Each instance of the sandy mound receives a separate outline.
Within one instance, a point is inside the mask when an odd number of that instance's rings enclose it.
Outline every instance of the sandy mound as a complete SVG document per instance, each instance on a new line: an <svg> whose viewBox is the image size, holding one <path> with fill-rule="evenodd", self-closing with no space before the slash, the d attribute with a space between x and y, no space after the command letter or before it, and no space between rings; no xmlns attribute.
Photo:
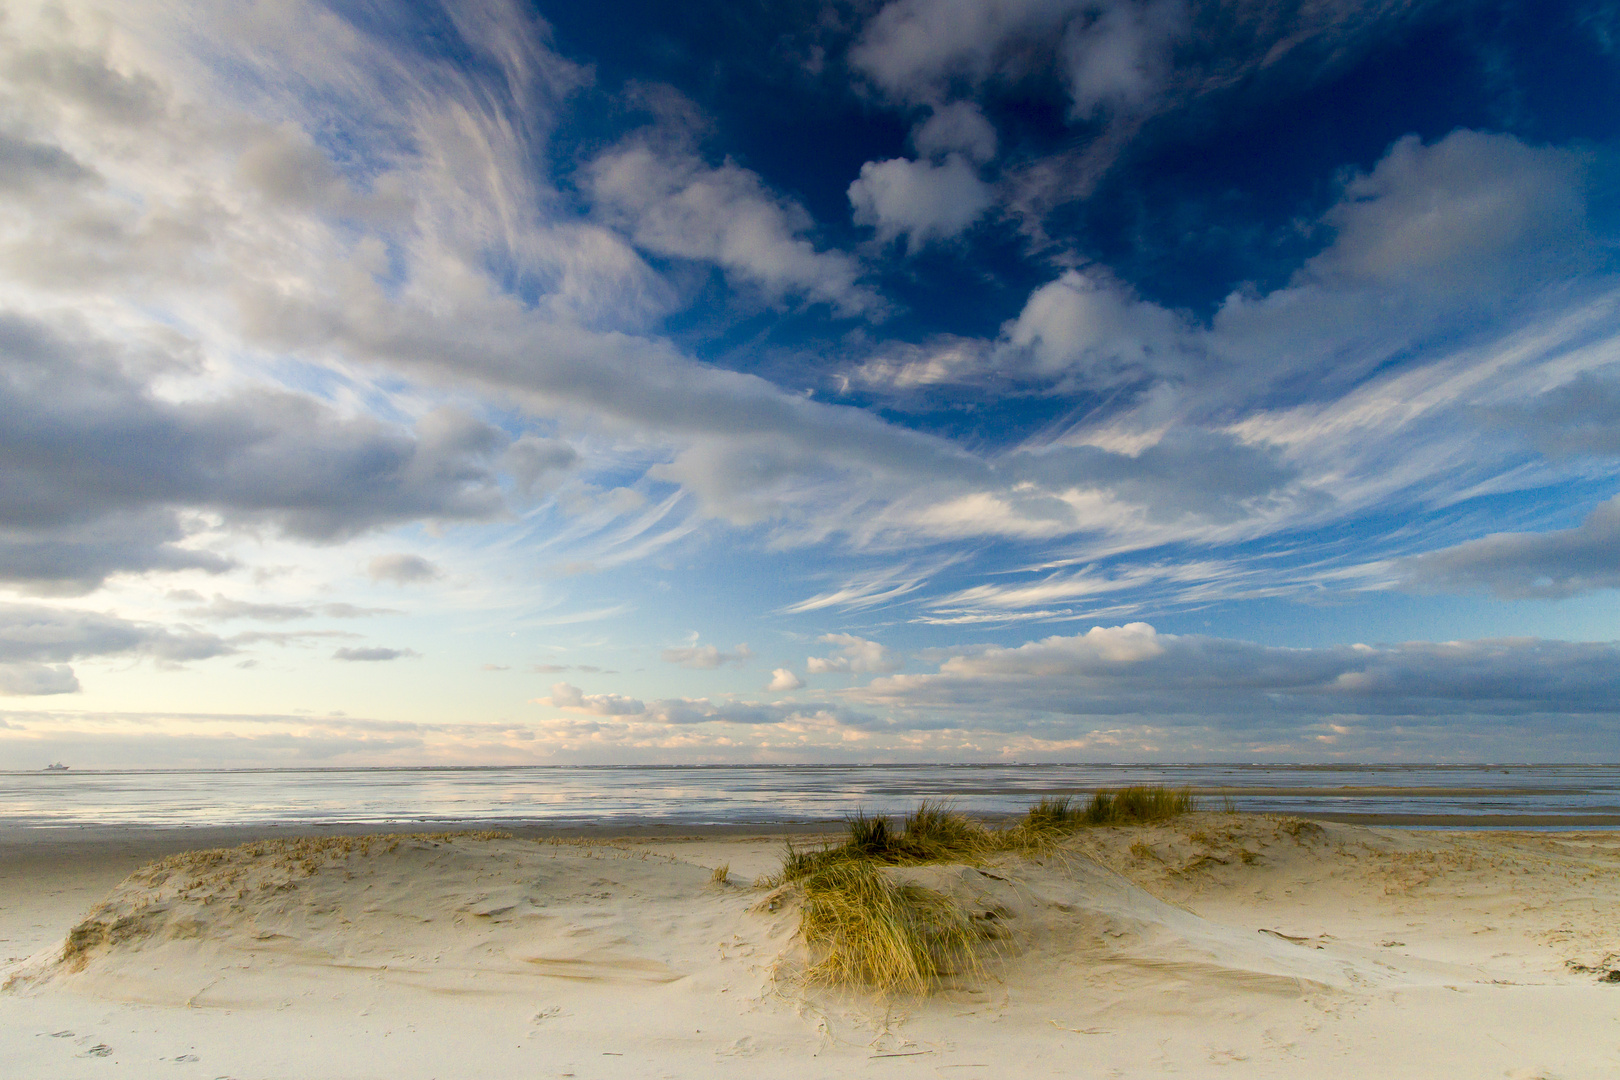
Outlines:
<svg viewBox="0 0 1620 1080"><path fill-rule="evenodd" d="M1613 1076L1620 1061L1620 992L1601 983L1619 965L1620 837L1408 833L1225 815L1199 815L1154 828L1088 830L1048 857L886 871L949 895L974 915L993 948L981 972L955 978L934 998L882 1000L858 991L805 990L793 978L806 962L792 895L713 881L713 865L760 863L760 843L571 844L461 835L270 842L170 858L134 874L69 932L65 945L31 961L0 1005L41 1017L29 1047L44 1075L81 1075L50 1055L63 1008L118 1010L185 1005L149 1014L106 1054L139 1054L165 1028L183 1027L204 1072L251 1043L254 1076L716 1075L738 1059L765 1056L774 1075L822 1076L928 1054L936 1066L1072 1074L1077 1060L1097 1075L1135 1075L1172 1068L1202 1076L1240 1062L1244 1076ZM1487 1030L1491 1037L1457 1041L1449 1031ZM1591 1033L1577 1045L1555 1034L1570 1029Z"/></svg>

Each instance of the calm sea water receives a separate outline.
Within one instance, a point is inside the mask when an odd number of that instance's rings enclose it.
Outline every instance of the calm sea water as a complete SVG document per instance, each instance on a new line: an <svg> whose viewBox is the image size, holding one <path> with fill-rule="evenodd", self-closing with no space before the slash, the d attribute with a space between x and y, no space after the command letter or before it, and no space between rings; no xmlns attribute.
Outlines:
<svg viewBox="0 0 1620 1080"><path fill-rule="evenodd" d="M761 824L833 821L852 811L902 813L924 798L946 799L965 812L989 816L1019 813L1038 797L1143 783L1192 788L1214 806L1229 796L1240 810L1298 813L1379 813L1441 815L1620 815L1620 766L1521 766L1035 765L606 767L0 772L0 827L378 824L454 822L647 825Z"/></svg>

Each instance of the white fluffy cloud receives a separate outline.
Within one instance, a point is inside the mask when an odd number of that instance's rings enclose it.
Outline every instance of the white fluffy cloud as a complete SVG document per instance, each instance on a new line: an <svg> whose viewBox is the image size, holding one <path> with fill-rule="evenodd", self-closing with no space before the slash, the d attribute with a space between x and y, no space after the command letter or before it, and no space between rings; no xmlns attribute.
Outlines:
<svg viewBox="0 0 1620 1080"><path fill-rule="evenodd" d="M936 105L927 119L917 126L912 133L913 146L924 157L941 157L953 152L961 152L974 162L982 164L994 158L998 140L995 130L978 106L970 101L958 101L945 105Z"/></svg>
<svg viewBox="0 0 1620 1080"><path fill-rule="evenodd" d="M855 258L838 251L818 251L805 235L814 224L802 206L769 191L757 175L729 161L711 168L686 146L660 147L634 140L599 156L590 167L590 189L594 205L607 221L623 229L638 247L656 254L715 263L742 284L753 284L774 302L793 295L832 306L842 314L857 314L881 306L876 294L857 282L863 270Z"/></svg>
<svg viewBox="0 0 1620 1080"><path fill-rule="evenodd" d="M991 188L980 180L974 168L962 155L952 153L939 164L901 159L865 163L848 192L856 223L875 227L879 241L886 242L904 236L912 251L933 240L947 240L961 233L974 223L992 202Z"/></svg>
<svg viewBox="0 0 1620 1080"><path fill-rule="evenodd" d="M1105 276L1072 270L1032 292L1019 316L1004 328L1005 358L1014 359L1018 351L1027 351L1035 377L1048 378L1072 374L1092 386L1105 386L1120 379L1181 374L1188 368L1188 354L1196 349L1189 327L1176 315L1155 304L1141 301Z"/></svg>
<svg viewBox="0 0 1620 1080"><path fill-rule="evenodd" d="M931 100L940 96L953 78L977 84L995 78L1018 79L1042 62L1055 63L1069 87L1074 114L1085 118L1101 108L1139 108L1163 87L1170 73L1170 48L1191 29L1184 0L1021 0L893 0L871 20L851 53L852 62L889 93L910 100Z"/></svg>
<svg viewBox="0 0 1620 1080"><path fill-rule="evenodd" d="M538 703L561 709L611 717L639 715L646 712L646 706L639 700L612 694L585 694L577 687L565 682L552 685L550 697L536 699Z"/></svg>
<svg viewBox="0 0 1620 1080"><path fill-rule="evenodd" d="M805 684L801 678L789 668L778 668L773 671L772 676L766 687L766 691L777 692L783 692L801 689Z"/></svg>
<svg viewBox="0 0 1620 1080"><path fill-rule="evenodd" d="M887 648L878 642L843 633L822 635L819 641L839 647L830 657L807 657L807 671L812 674L839 673L872 673L897 671L904 662Z"/></svg>

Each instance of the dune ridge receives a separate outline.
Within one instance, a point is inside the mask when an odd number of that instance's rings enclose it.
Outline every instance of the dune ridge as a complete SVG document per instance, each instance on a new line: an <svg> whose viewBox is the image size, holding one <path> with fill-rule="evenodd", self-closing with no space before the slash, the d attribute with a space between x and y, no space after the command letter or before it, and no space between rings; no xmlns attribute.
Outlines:
<svg viewBox="0 0 1620 1080"><path fill-rule="evenodd" d="M979 969L951 973L931 998L815 985L800 977L817 959L801 938L795 892L743 885L779 867L781 838L611 842L439 834L270 841L164 859L132 874L82 917L67 912L55 943L10 966L0 1019L33 1075L102 1076L113 1062L127 1075L202 1076L709 1076L761 1069L796 1078L940 1067L1047 1075L1437 1076L1600 1077L1620 1071L1620 933L1620 837L1610 833L1536 834L1421 833L1207 812L1138 828L1090 828L1039 854L995 853L966 863L886 867L882 873L948 897L994 941Z"/></svg>

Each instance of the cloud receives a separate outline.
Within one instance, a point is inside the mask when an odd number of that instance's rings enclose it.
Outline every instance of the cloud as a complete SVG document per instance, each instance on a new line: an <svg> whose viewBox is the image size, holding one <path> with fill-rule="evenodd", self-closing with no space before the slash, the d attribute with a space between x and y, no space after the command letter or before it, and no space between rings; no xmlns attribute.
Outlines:
<svg viewBox="0 0 1620 1080"><path fill-rule="evenodd" d="M421 655L413 650L382 647L343 647L333 652L332 659L349 662L382 662L405 658L414 658Z"/></svg>
<svg viewBox="0 0 1620 1080"><path fill-rule="evenodd" d="M754 655L746 644L739 644L733 652L723 652L713 645L694 646L667 648L661 651L661 658L664 662L695 670L714 670L726 664L744 665Z"/></svg>
<svg viewBox="0 0 1620 1080"><path fill-rule="evenodd" d="M43 696L80 692L81 685L70 667L66 665L0 662L0 696Z"/></svg>
<svg viewBox="0 0 1620 1080"><path fill-rule="evenodd" d="M573 469L580 463L580 456L573 447L563 442L531 435L524 435L509 446L502 458L502 465L512 476L515 488L523 496L533 498L543 494L560 479L560 475Z"/></svg>
<svg viewBox="0 0 1620 1080"><path fill-rule="evenodd" d="M282 534L307 542L332 543L381 527L422 520L488 520L504 509L490 460L508 441L498 430L453 409L430 412L411 431L364 417L345 416L310 396L259 387L204 400L179 402L158 398L133 370L143 360L86 333L0 312L0 454L9 464L0 477L0 578L40 592L81 593L96 588L111 572L193 568L219 572L231 563L215 553L187 548L183 510L209 510L244 528L267 523Z"/></svg>
<svg viewBox="0 0 1620 1080"><path fill-rule="evenodd" d="M889 566L867 573L851 576L836 588L819 593L779 609L785 614L798 614L835 607L845 610L858 610L882 605L922 589L931 577L960 560L960 556L952 555L923 564L907 562Z"/></svg>
<svg viewBox="0 0 1620 1080"><path fill-rule="evenodd" d="M637 699L611 694L584 694L579 688L565 682L552 685L550 697L536 699L537 703L551 706L555 708L612 717L641 715L647 711L645 704Z"/></svg>
<svg viewBox="0 0 1620 1080"><path fill-rule="evenodd" d="M1150 624L1135 623L950 656L934 674L885 676L846 694L854 702L920 711L980 712L1017 727L1034 717L1134 717L1144 723L1211 723L1237 731L1248 725L1307 726L1314 718L1485 717L1523 718L1528 715L1617 715L1614 692L1620 689L1620 645L1520 639L1312 648L1284 648L1203 636L1159 634Z"/></svg>
<svg viewBox="0 0 1620 1080"><path fill-rule="evenodd" d="M716 264L737 281L758 287L772 302L794 295L813 303L828 303L840 314L853 315L881 308L877 295L857 282L863 270L853 257L838 251L818 251L805 236L814 223L803 207L768 190L757 175L729 161L710 167L690 149L679 145L657 148L645 141L632 141L600 155L588 168L589 190L595 207L604 220L624 230L638 247L656 254Z"/></svg>
<svg viewBox="0 0 1620 1080"><path fill-rule="evenodd" d="M0 685L9 694L48 694L76 692L80 687L69 662L105 657L137 657L151 660L163 667L235 653L234 645L214 635L183 629L176 630L99 613L21 604L0 604Z"/></svg>
<svg viewBox="0 0 1620 1080"><path fill-rule="evenodd" d="M1580 372L1569 380L1528 398L1498 405L1485 411L1488 421L1517 431L1525 436L1544 454L1550 456L1586 455L1620 457L1620 380L1599 377L1591 372Z"/></svg>
<svg viewBox="0 0 1620 1080"><path fill-rule="evenodd" d="M897 159L865 163L847 191L856 223L874 227L882 244L904 236L913 251L934 240L949 240L969 228L993 201L990 187L979 179L973 166L962 155L951 153L938 165L927 162Z"/></svg>
<svg viewBox="0 0 1620 1080"><path fill-rule="evenodd" d="M851 63L889 93L902 99L928 101L940 98L954 79L977 86L992 79L1015 81L1038 70L1055 67L1069 87L1073 116L1085 119L1101 109L1139 109L1148 104L1170 78L1170 48L1191 29L1183 0L1038 0L1028 3L1003 3L998 0L894 0L870 20L850 54Z"/></svg>
<svg viewBox="0 0 1620 1080"><path fill-rule="evenodd" d="M1096 18L1072 20L1065 31L1061 48L1062 68L1071 93L1073 116L1087 119L1104 110L1135 111L1149 104L1169 80L1172 46L1190 30L1185 0L1153 0L1147 4L1118 2L1092 5Z"/></svg>
<svg viewBox="0 0 1620 1080"><path fill-rule="evenodd" d="M1502 599L1560 598L1620 587L1620 496L1601 504L1578 527L1542 533L1500 533L1406 559L1401 564L1408 586L1421 592L1487 592Z"/></svg>
<svg viewBox="0 0 1620 1080"><path fill-rule="evenodd" d="M297 605L258 603L229 598L216 594L211 602L203 606L182 609L182 613L188 617L215 620L246 619L275 622L289 621L323 615L330 618L360 618L399 613L392 609L370 608L339 602L308 606Z"/></svg>
<svg viewBox="0 0 1620 1080"><path fill-rule="evenodd" d="M840 647L831 657L807 657L807 671L812 674L843 672L854 673L891 672L899 669L904 664L897 656L880 643L848 634L833 633L822 636L817 640Z"/></svg>
<svg viewBox="0 0 1620 1080"><path fill-rule="evenodd" d="M753 528L767 545L842 543L881 553L973 536L1052 541L1076 558L1176 543L1246 540L1341 519L1398 491L1418 500L1455 489L1453 446L1397 408L1369 408L1348 452L1332 435L1352 423L1345 412L1283 415L1289 402L1328 403L1359 380L1392 373L1496 305L1522 304L1511 289L1480 295L1477 309L1398 275L1401 231L1426 227L1419 208L1458 185L1464 199L1524 201L1496 234L1460 210L1437 208L1435 280L1471 280L1452 264L1502 257L1521 267L1492 281L1536 282L1592 256L1570 240L1567 190L1584 191L1586 160L1497 137L1407 145L1364 174L1346 174L1340 207L1310 228L1338 237L1284 289L1233 296L1208 327L1142 299L1094 265L1053 274L1000 336L878 348L862 389L880 386L983 387L1018 395L1073 394L1095 405L1009 449L950 441L705 361L653 329L703 267L658 275L625 238L645 235L648 254L714 265L783 301L856 304L861 263L823 245L805 208L745 168L656 130L613 144L560 192L541 168L561 101L589 75L555 54L520 11L493 4L447 12L474 62L457 66L418 52L409 35L374 35L321 6L287 5L240 25L129 5L108 12L109 34L133 44L113 64L89 35L64 43L42 24L13 37L57 58L3 78L30 107L29 141L72 157L87 175L37 173L0 260L0 275L30 311L95 311L96 333L53 314L45 328L65 343L40 370L75 369L81 399L134 403L107 432L155 432L156 469L110 467L114 492L93 489L106 455L29 480L33 498L91 490L97 507L50 524L0 517L0 567L36 591L85 591L115 572L230 569L233 532L257 529L319 544L411 522L489 521L502 515L501 485L540 494L575 467L555 440L512 441L463 410L407 426L428 401L482 395L530 418L606 433L615 485L645 493L645 508L547 549L560 563L641 559L716 520ZM991 144L965 95L986 81L1021 79L1019 64L1060 64L1064 35L1144 43L1108 53L1151 60L1165 41L1142 6L1046 4L1034 51L1025 16L1041 5L963 4L960 20L927 22L946 8L913 2L885 7L861 38L878 43L883 19L923 18L872 64L899 64L894 100L916 101L918 167L985 156ZM1275 16L1254 39L1260 52L1319 16L1323 26L1352 17L1335 4ZM187 462L241 464L243 483L196 485L166 454ZM1108 124L1136 108L1123 75L1093 94ZM307 459L331 506L300 490L268 506L263 495L295 487ZM23 387L3 417L52 414ZM322 393L257 392L269 372ZM1226 9L1238 29L1263 24L1259 4ZM607 185L590 221L574 213L600 176ZM1537 263L1539 248L1580 251L1573 263ZM1478 403L1458 396L1429 415ZM231 445L270 426L261 445Z"/></svg>
<svg viewBox="0 0 1620 1080"><path fill-rule="evenodd" d="M1018 317L1003 327L1004 347L996 358L999 367L1022 353L1028 356L1031 374L1038 378L1071 376L1089 387L1104 387L1127 379L1181 374L1187 370L1189 354L1197 350L1188 326L1173 313L1158 305L1142 301L1103 274L1071 270L1031 293Z"/></svg>
<svg viewBox="0 0 1620 1080"><path fill-rule="evenodd" d="M0 191L18 193L31 191L38 187L53 188L87 182L95 174L60 147L0 132Z"/></svg>
<svg viewBox="0 0 1620 1080"><path fill-rule="evenodd" d="M765 689L771 692L782 692L796 690L802 688L805 684L803 680L791 670L786 668L777 668L772 672L772 676Z"/></svg>
<svg viewBox="0 0 1620 1080"><path fill-rule="evenodd" d="M398 585L418 584L440 579L444 573L440 567L420 556L408 553L389 553L373 557L367 564L367 575L375 581L388 581Z"/></svg>
<svg viewBox="0 0 1620 1080"><path fill-rule="evenodd" d="M947 105L936 105L928 118L916 127L912 134L912 142L918 153L926 157L940 157L959 151L975 163L983 164L995 157L998 139L995 130L976 104L970 101L957 101Z"/></svg>
<svg viewBox="0 0 1620 1080"><path fill-rule="evenodd" d="M1313 279L1368 283L1449 293L1486 288L1496 291L1586 268L1594 254L1586 220L1586 175L1590 158L1577 150L1529 146L1512 136L1462 129L1426 146L1415 134L1396 141L1368 174L1353 175L1344 186L1342 198L1323 218L1337 232L1332 246L1307 264L1306 274Z"/></svg>

